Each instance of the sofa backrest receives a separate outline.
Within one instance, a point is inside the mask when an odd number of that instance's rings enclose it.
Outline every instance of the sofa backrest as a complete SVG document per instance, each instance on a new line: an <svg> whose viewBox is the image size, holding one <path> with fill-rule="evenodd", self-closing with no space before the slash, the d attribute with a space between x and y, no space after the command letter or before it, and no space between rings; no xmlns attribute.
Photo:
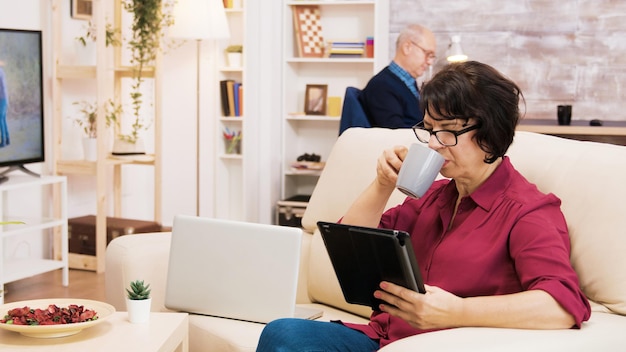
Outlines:
<svg viewBox="0 0 626 352"><path fill-rule="evenodd" d="M626 187L621 183L626 181L626 147L597 143L576 141L528 132L516 132L515 141L508 152L515 167L542 191L555 193L563 201L562 208L568 223L572 245L572 263L580 278L582 288L589 299L603 305L607 311L626 314L626 224L626 213L621 201L626 200ZM383 150L394 145L409 145L417 141L410 129L353 128L348 130L339 137L328 158L323 172L315 188L302 220L303 226L308 233L313 234L308 271L308 293L312 301L327 304L368 318L370 312L369 308L349 304L345 302L316 225L317 221L337 221L355 199L374 178L376 162ZM405 196L396 190L388 203L387 208L401 202Z"/></svg>
<svg viewBox="0 0 626 352"><path fill-rule="evenodd" d="M527 132L517 132L509 153L512 163L528 180L536 184L541 191L554 193L561 199L563 212L567 221L572 246L571 261L581 281L581 288L589 299L602 305L614 313L626 315L626 208L623 203L626 199L626 147L602 143L583 142Z"/></svg>
<svg viewBox="0 0 626 352"><path fill-rule="evenodd" d="M309 298L314 302L322 303L360 315L367 318L371 312L371 308L346 303L343 296L322 240L316 225L317 221L338 221L355 199L375 177L377 160L384 149L397 145L409 145L413 143L419 143L411 129L357 128L349 128L341 135L333 147L328 157L323 171L311 196L302 220L302 225L306 232L313 235L310 248L308 274L308 288ZM388 203L388 207L400 203L405 197L402 193L396 190Z"/></svg>

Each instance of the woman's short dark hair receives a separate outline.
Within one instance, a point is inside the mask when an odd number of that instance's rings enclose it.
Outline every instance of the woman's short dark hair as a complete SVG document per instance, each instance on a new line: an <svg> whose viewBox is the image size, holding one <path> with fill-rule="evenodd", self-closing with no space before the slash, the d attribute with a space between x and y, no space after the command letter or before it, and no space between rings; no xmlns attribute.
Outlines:
<svg viewBox="0 0 626 352"><path fill-rule="evenodd" d="M480 126L474 137L481 149L487 153L485 163L492 163L504 155L513 141L516 126L520 118L519 102L523 95L520 89L516 84L489 65L474 61L455 63L446 66L442 69L429 81L421 88L421 110L435 120L469 119L473 118Z"/></svg>

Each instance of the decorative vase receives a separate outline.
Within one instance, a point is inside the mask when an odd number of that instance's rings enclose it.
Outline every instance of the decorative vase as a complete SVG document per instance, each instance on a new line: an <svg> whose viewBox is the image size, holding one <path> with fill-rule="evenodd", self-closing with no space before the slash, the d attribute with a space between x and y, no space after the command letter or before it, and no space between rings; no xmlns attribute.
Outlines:
<svg viewBox="0 0 626 352"><path fill-rule="evenodd" d="M83 150L84 160L89 161L96 161L97 159L97 139L93 138L86 137L82 139L83 145Z"/></svg>
<svg viewBox="0 0 626 352"><path fill-rule="evenodd" d="M126 297L126 305L128 314L128 318L130 323L144 323L148 321L150 317L151 303L151 298L143 300L131 300Z"/></svg>
<svg viewBox="0 0 626 352"><path fill-rule="evenodd" d="M242 53L236 52L231 52L227 53L227 62L229 67L237 68L242 66Z"/></svg>

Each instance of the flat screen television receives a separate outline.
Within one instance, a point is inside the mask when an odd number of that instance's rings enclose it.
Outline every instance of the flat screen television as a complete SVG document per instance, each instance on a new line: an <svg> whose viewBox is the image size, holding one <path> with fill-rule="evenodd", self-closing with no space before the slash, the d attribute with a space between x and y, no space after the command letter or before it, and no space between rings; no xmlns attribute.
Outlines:
<svg viewBox="0 0 626 352"><path fill-rule="evenodd" d="M39 175L27 169L26 164L45 161L44 134L43 69L42 56L42 32L38 30L0 29L0 182L7 179L7 173L17 169L38 177Z"/></svg>

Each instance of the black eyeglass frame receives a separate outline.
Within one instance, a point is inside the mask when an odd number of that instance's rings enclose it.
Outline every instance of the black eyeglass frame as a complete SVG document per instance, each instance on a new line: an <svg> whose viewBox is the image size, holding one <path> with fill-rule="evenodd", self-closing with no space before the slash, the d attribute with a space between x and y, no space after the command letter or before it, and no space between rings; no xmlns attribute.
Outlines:
<svg viewBox="0 0 626 352"><path fill-rule="evenodd" d="M480 124L472 125L458 131L446 130L439 130L435 131L431 130L425 128L423 121L411 127L417 139L421 142L426 144L429 143L430 137L433 135L435 135L436 140L443 146L449 147L458 145L458 136L477 129L480 128ZM455 138L454 144L445 144L439 139L438 132L444 132L453 134ZM420 139L417 130L421 130L429 133L429 139L425 140Z"/></svg>

